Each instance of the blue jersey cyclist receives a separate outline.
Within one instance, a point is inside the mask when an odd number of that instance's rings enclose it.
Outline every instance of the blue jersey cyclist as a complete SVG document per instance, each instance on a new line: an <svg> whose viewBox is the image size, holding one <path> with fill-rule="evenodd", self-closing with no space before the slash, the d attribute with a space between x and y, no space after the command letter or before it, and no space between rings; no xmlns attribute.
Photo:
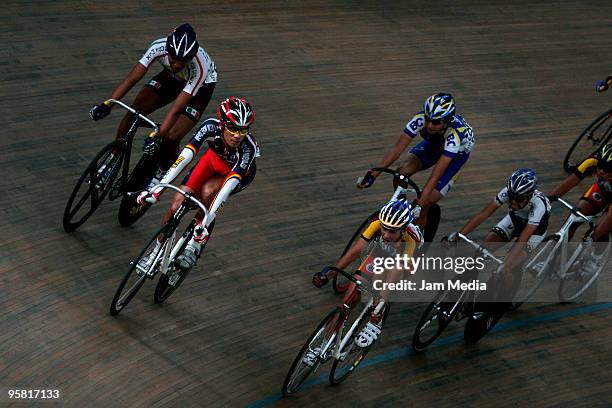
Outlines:
<svg viewBox="0 0 612 408"><path fill-rule="evenodd" d="M473 130L466 120L456 113L455 104L452 96L447 93L438 93L428 97L424 104L423 110L414 115L406 125L403 132L394 146L380 162L377 167L388 167L394 163L411 143L416 136L420 135L423 140L411 149L405 160L400 164L399 171L408 175L433 167L432 172L423 189L423 193L419 201L422 210L419 218L416 222L420 227L424 227L428 208L446 195L451 188L457 175L467 161L475 143ZM380 173L368 171L358 187L366 188L371 186Z"/></svg>

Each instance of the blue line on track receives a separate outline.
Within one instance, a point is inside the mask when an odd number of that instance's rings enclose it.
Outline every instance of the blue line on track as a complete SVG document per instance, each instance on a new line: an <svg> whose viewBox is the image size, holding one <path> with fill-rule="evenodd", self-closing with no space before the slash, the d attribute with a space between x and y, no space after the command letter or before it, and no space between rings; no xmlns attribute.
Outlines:
<svg viewBox="0 0 612 408"><path fill-rule="evenodd" d="M547 313L542 315L520 320L510 321L497 324L491 332L496 332L536 325L540 323L555 321L570 317L592 313L612 308L612 302L608 303L603 303L580 307L570 310ZM416 354L411 348L404 348L402 349L394 350L366 360L360 364L359 368L367 367ZM269 396L248 405L249 408L259 408L267 406L281 399L282 395L278 393ZM437 346L442 346L462 342L463 340L463 333L437 340L434 344ZM303 384L300 390L304 390L328 381L329 374L325 373L314 379L310 380Z"/></svg>

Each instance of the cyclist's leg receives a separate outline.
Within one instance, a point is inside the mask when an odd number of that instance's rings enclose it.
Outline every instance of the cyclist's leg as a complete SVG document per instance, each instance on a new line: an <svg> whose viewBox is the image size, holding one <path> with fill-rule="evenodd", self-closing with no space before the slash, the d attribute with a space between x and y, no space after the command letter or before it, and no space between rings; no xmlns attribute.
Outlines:
<svg viewBox="0 0 612 408"><path fill-rule="evenodd" d="M166 224L172 217L176 211L180 206L184 200L184 196L179 193L176 193L173 198L170 206L164 215L162 220L162 224ZM183 191L194 194L196 194L197 198L197 193L186 185L183 184L179 186Z"/></svg>
<svg viewBox="0 0 612 408"><path fill-rule="evenodd" d="M600 217L593 232L591 233L591 237L594 242L607 242L609 235L612 231L612 212L608 207L607 211Z"/></svg>
<svg viewBox="0 0 612 408"><path fill-rule="evenodd" d="M162 140L160 166L163 171L167 170L175 161L179 153L179 148L180 142L187 133L197 124L211 99L216 83L204 84L179 116L177 120L169 132L167 137Z"/></svg>
<svg viewBox="0 0 612 408"><path fill-rule="evenodd" d="M164 106L176 98L177 90L180 92L177 81L172 79L166 71L162 71L156 75L146 84L142 88L135 98L131 106L138 111L147 115ZM128 129L130 124L133 119L133 115L127 112L121 121L117 130L117 138L122 137Z"/></svg>
<svg viewBox="0 0 612 408"><path fill-rule="evenodd" d="M434 165L437 161L441 153L442 152L436 152L430 142L425 139L411 149L408 154L404 157L399 167L399 171L403 174L408 175L412 175L419 171L427 169Z"/></svg>

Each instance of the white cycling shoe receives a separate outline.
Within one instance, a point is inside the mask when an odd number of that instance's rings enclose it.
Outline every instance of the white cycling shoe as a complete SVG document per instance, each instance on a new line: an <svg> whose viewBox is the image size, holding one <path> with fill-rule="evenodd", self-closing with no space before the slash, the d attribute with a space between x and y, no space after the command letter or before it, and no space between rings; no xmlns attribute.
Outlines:
<svg viewBox="0 0 612 408"><path fill-rule="evenodd" d="M303 355L302 363L310 367L314 366L314 365L319 357L320 357L321 349L320 347L316 347L315 349L310 349L306 352L304 356Z"/></svg>
<svg viewBox="0 0 612 408"><path fill-rule="evenodd" d="M201 249L201 245L194 242L188 243L183 252L176 260L178 266L183 269L189 269L196 265Z"/></svg>
<svg viewBox="0 0 612 408"><path fill-rule="evenodd" d="M590 257L585 260L580 270L580 274L584 276L591 276L595 274L601 267L603 262L603 256L598 256L593 252Z"/></svg>
<svg viewBox="0 0 612 408"><path fill-rule="evenodd" d="M361 331L358 335L355 341L356 346L364 348L371 346L378 338L381 332L381 328L379 325L369 322L367 324Z"/></svg>

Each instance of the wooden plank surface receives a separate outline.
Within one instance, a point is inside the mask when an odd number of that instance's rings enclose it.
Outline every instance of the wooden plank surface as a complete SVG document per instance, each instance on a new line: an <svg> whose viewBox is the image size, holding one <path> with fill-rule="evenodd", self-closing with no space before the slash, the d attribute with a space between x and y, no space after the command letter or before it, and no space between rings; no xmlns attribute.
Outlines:
<svg viewBox="0 0 612 408"><path fill-rule="evenodd" d="M454 230L489 200L516 167L533 166L546 190L562 179L561 158L574 137L597 114L610 107L610 94L596 95L592 83L610 73L612 5L607 1L493 2L318 1L178 2L4 2L0 14L3 22L0 118L6 123L1 132L0 235L0 386L60 388L68 406L243 406L273 399L296 352L310 331L337 299L326 291L318 291L309 284L312 273L336 258L355 227L390 195L389 182L381 180L367 192L354 189L355 179L381 158L428 95L442 89L454 94L459 111L475 129L478 145L443 207L442 234ZM206 114L212 115L217 102L232 93L250 98L256 108L255 134L263 150L254 184L228 203L200 265L175 295L162 308L152 304L152 285L147 285L117 320L107 315L108 304L127 266L156 228L166 205L161 203L133 228L122 229L116 222L117 203L107 203L74 235L61 231L61 214L74 182L88 161L113 136L120 114L116 113L96 124L87 117L88 107L106 98L152 41L183 21L190 21L219 69L219 83ZM363 368L339 388L317 385L278 406L350 405L377 406L610 406L611 349L609 308L498 332L473 349L456 343L433 349L422 356L406 355ZM422 306L402 305L395 308L383 338L368 358L406 349ZM543 305L509 317L509 321L527 320L580 306Z"/></svg>

